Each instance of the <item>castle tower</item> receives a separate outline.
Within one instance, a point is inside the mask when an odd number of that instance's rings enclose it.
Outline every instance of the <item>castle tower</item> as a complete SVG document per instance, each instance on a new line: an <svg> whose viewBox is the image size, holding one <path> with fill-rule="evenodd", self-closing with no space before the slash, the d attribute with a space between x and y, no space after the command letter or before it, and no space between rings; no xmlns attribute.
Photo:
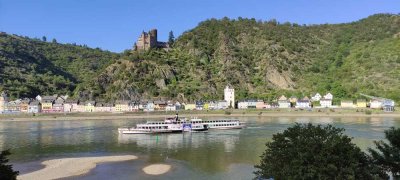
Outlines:
<svg viewBox="0 0 400 180"><path fill-rule="evenodd" d="M224 90L224 100L227 101L228 106L232 108L235 108L235 101L234 88L232 87L229 86L231 85L227 85Z"/></svg>
<svg viewBox="0 0 400 180"><path fill-rule="evenodd" d="M148 35L147 33L143 31L139 38L138 39L135 45L135 50L145 50L149 48L147 47L148 45L147 41Z"/></svg>
<svg viewBox="0 0 400 180"><path fill-rule="evenodd" d="M151 31L150 29L149 36L149 44L150 48L155 48L157 45L158 40L157 37L157 29L152 29Z"/></svg>

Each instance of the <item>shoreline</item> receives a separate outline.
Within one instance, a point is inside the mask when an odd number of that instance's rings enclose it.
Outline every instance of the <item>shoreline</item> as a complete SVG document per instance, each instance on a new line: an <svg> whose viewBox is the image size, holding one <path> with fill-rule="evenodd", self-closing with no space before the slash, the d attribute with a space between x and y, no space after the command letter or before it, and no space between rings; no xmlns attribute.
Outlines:
<svg viewBox="0 0 400 180"><path fill-rule="evenodd" d="M193 111L191 112L187 111L179 112L179 116L184 117L222 117L226 118L231 117L365 117L385 117L400 118L400 112L385 113L381 111L372 112L372 114L367 114L363 112L355 112L345 111L333 112L329 111L321 112L311 111L313 112L299 111L269 111L255 110L251 111L231 110L225 111ZM38 114L35 116L29 114L9 115L0 115L0 122L8 122L39 121L65 121L88 120L133 120L151 118L163 118L173 116L175 115L175 112L169 112L164 114L163 112L159 112L145 113L138 112L134 113L65 113L43 114ZM227 111L231 114L226 114Z"/></svg>

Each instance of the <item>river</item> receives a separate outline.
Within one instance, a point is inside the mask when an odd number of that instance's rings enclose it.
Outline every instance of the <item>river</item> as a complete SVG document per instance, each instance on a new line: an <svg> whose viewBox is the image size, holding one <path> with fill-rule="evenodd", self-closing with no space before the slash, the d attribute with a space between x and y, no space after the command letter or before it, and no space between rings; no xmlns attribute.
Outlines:
<svg viewBox="0 0 400 180"><path fill-rule="evenodd" d="M392 126L400 128L400 118L363 118L303 117L293 118L253 117L239 118L229 117L235 119L239 119L247 123L247 127L240 130L215 130L206 132L177 134L147 135L119 135L116 129L120 127L130 127L139 122L144 122L148 119L134 120L92 120L70 121L42 121L20 122L0 122L0 150L10 148L13 154L10 158L15 168L22 174L42 168L40 161L56 158L130 154L138 156L138 160L114 163L107 163L99 165L89 173L81 176L68 178L68 179L151 179L253 179L254 164L259 163L259 157L265 149L265 143L270 140L273 134L281 132L296 122L300 123L331 124L337 127L345 128L345 134L354 137L353 142L364 150L369 147L373 147L373 141L384 139L384 131ZM163 163L172 165L171 171L161 176L150 176L142 172L141 168L154 163Z"/></svg>

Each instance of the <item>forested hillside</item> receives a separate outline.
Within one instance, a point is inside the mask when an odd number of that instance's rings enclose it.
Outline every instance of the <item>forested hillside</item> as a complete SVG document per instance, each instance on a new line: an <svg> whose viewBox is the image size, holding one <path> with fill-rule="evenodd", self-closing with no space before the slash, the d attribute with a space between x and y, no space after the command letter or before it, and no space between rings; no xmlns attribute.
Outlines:
<svg viewBox="0 0 400 180"><path fill-rule="evenodd" d="M39 94L52 94L56 93L61 94L73 94L75 89L80 84L92 81L94 77L106 67L112 63L117 59L119 55L97 49L92 49L87 47L70 44L60 44L56 42L47 42L37 39L32 39L15 35L0 33L0 90L6 90L13 97L34 97Z"/></svg>
<svg viewBox="0 0 400 180"><path fill-rule="evenodd" d="M168 51L154 49L146 52L126 51L120 55L80 46L56 44L2 34L0 38L0 77L0 87L17 94L31 95L39 93L68 92L72 94L101 99L112 100L123 98L130 99L170 98L184 100L192 100L201 99L205 100L222 98L223 89L228 82L236 88L237 99L248 98L259 98L271 100L282 94L304 96L317 91L321 93L331 92L338 98L357 98L362 93L391 98L399 100L400 90L400 15L377 14L356 22L343 24L305 25L286 23L279 23L274 20L266 21L257 21L253 19L211 19L200 23L197 27L182 34ZM21 82L14 86L14 81Z"/></svg>

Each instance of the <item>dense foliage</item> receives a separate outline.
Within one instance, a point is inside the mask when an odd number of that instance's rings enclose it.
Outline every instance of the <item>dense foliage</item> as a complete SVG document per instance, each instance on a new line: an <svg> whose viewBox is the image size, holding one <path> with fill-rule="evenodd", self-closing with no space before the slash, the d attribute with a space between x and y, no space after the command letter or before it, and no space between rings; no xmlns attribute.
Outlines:
<svg viewBox="0 0 400 180"><path fill-rule="evenodd" d="M9 150L5 150L0 153L0 179L5 180L13 180L17 179L17 177L19 173L18 171L14 171L12 168L12 165L8 164L9 160L7 158L8 154L9 156L10 154Z"/></svg>
<svg viewBox="0 0 400 180"><path fill-rule="evenodd" d="M195 28L184 33L174 41L172 48L168 50L154 49L144 52L139 52L128 50L121 54L117 54L70 44L64 45L58 44L54 39L52 43L5 34L0 35L0 87L9 91L14 97L20 95L35 95L39 93L73 93L77 96L90 95L95 98L107 99L128 98L147 98L162 97L186 100L198 100L222 99L224 85L228 83L235 87L237 99L250 98L259 98L271 100L282 94L288 95L307 96L317 91L321 93L332 92L337 98L357 98L362 93L400 100L400 50L400 15L378 14L356 22L343 24L305 25L278 22L274 20L266 21L257 21L253 19L212 19L202 22ZM174 39L171 32L170 41Z"/></svg>
<svg viewBox="0 0 400 180"><path fill-rule="evenodd" d="M7 90L12 97L34 97L39 94L52 94L56 93L61 94L72 94L76 87L80 84L92 81L95 76L116 59L118 55L98 49L92 49L85 46L80 46L72 44L62 44L45 42L38 39L34 39L13 35L9 35L4 33L0 33L0 90Z"/></svg>
<svg viewBox="0 0 400 180"><path fill-rule="evenodd" d="M325 126L308 124L303 125L299 124L294 125L283 132L273 135L272 141L266 144L267 148L261 157L261 163L255 166L258 170L254 173L259 177L263 178L286 179L374 179L387 178L387 175L377 166L371 163L371 159L354 144L351 142L351 138L343 134L344 129L336 128L330 125Z"/></svg>
<svg viewBox="0 0 400 180"><path fill-rule="evenodd" d="M380 141L375 142L376 148L377 149L374 149L370 148L369 150L371 154L375 161L374 163L381 165L386 171L391 172L393 176L396 180L400 178L400 128L395 129L397 128L392 127L391 129L385 131L385 137L388 142Z"/></svg>

